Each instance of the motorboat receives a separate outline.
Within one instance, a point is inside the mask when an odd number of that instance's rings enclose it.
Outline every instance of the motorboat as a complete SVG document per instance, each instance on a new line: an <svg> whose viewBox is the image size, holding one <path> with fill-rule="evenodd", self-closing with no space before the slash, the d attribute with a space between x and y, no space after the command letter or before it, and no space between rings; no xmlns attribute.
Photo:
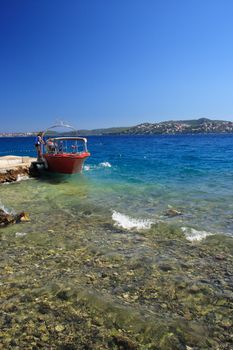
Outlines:
<svg viewBox="0 0 233 350"><path fill-rule="evenodd" d="M48 171L57 173L68 174L79 173L82 171L84 162L90 155L87 148L87 139L82 137L77 136L77 131L71 126L62 122L59 124L57 124L50 127L43 132L44 145L42 151L44 166ZM63 130L63 135L59 132L55 132L53 129L61 127L66 129L65 133ZM69 129L73 130L71 132L67 131Z"/></svg>

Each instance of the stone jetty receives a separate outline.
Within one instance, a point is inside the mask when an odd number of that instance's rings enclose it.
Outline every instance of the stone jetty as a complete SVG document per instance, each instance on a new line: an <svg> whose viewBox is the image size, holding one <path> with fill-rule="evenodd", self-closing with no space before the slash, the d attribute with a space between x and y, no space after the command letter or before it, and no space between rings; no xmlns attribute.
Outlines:
<svg viewBox="0 0 233 350"><path fill-rule="evenodd" d="M12 182L17 181L24 177L35 176L35 171L33 166L32 168L32 162L36 162L36 158L25 156L20 156L8 155L10 156L6 156L0 157L0 183Z"/></svg>

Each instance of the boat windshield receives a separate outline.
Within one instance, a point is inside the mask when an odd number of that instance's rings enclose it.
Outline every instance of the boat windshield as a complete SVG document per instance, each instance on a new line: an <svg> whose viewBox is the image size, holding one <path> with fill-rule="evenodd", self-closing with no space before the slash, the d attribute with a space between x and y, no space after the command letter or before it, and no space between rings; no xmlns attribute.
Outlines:
<svg viewBox="0 0 233 350"><path fill-rule="evenodd" d="M46 153L55 154L61 154L65 153L74 154L81 154L85 152L89 152L87 150L87 141L85 138L73 137L72 137L50 138L52 137L45 139L45 147Z"/></svg>
<svg viewBox="0 0 233 350"><path fill-rule="evenodd" d="M87 140L84 138L78 136L77 130L68 124L60 122L50 127L43 132L43 138L45 142L43 150L43 153L58 154L68 153L69 154L80 154L84 152L88 152L87 147Z"/></svg>

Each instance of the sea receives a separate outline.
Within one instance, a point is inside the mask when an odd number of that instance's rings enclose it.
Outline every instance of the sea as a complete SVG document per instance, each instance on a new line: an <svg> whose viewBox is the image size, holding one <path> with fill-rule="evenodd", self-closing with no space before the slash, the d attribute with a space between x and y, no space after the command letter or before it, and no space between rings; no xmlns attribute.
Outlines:
<svg viewBox="0 0 233 350"><path fill-rule="evenodd" d="M193 230L193 239L200 239L207 234L221 233L219 234L233 235L233 194L232 190L233 176L233 135L209 135L170 135L148 136L93 136L88 138L88 147L92 157L87 158L82 175L62 176L51 176L48 181L29 181L22 184L23 190L30 193L35 186L39 192L39 196L47 193L50 200L69 207L69 201L96 208L106 216L113 220L114 224L127 229L135 228L146 229L158 221L177 223L189 236ZM0 155L37 156L33 147L34 139L29 137L23 138L0 138ZM169 209L174 209L182 214L172 217L168 215ZM8 201L3 194L1 199L4 205L8 205ZM63 197L68 193L74 191L70 199ZM80 191L83 195L79 196Z"/></svg>
<svg viewBox="0 0 233 350"><path fill-rule="evenodd" d="M82 317L98 328L99 336L92 337L87 329L70 329L70 323L60 315L51 317L50 323L55 323L60 316L55 347L74 342L73 332L83 332L91 348L116 349L119 344L132 341L141 349L218 349L230 349L230 323L233 295L233 284L231 272L233 225L233 134L204 134L197 135L111 136L88 136L88 149L92 155L86 160L82 174L66 175L43 173L39 178L21 179L17 182L0 186L0 207L9 213L28 212L31 221L1 228L2 260L12 272L5 276L6 285L14 282L13 292L5 288L9 299L19 293L34 294L29 304L21 302L20 311L24 315L31 307L32 321L36 329L38 312L35 303L53 303L58 310L69 298L69 303L83 311ZM0 138L0 155L36 156L33 138L27 137ZM18 338L18 346L26 347L24 338L13 331L6 336ZM48 333L39 346L46 348L52 345ZM62 290L65 294L67 290L75 290L75 294L54 299ZM60 329L67 330L69 340L61 338ZM224 301L218 305L218 300L228 300L227 307ZM73 313L67 309L64 313Z"/></svg>

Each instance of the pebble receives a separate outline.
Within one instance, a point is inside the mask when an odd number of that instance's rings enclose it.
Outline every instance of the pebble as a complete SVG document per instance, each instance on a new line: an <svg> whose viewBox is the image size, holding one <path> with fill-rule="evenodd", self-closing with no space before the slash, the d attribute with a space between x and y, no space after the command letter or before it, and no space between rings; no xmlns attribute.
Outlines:
<svg viewBox="0 0 233 350"><path fill-rule="evenodd" d="M165 272L167 272L173 270L173 267L171 265L164 263L165 264L160 264L159 267L159 269Z"/></svg>
<svg viewBox="0 0 233 350"><path fill-rule="evenodd" d="M66 328L62 325L57 325L55 328L55 329L57 332L61 332Z"/></svg>
<svg viewBox="0 0 233 350"><path fill-rule="evenodd" d="M220 255L216 255L215 258L218 260L225 260L225 257L224 256L219 254Z"/></svg>
<svg viewBox="0 0 233 350"><path fill-rule="evenodd" d="M27 233L23 232L16 232L15 235L17 237L23 237L27 235Z"/></svg>
<svg viewBox="0 0 233 350"><path fill-rule="evenodd" d="M182 215L182 212L179 211L175 209L168 209L165 214L165 215L169 217L173 217L177 216Z"/></svg>

